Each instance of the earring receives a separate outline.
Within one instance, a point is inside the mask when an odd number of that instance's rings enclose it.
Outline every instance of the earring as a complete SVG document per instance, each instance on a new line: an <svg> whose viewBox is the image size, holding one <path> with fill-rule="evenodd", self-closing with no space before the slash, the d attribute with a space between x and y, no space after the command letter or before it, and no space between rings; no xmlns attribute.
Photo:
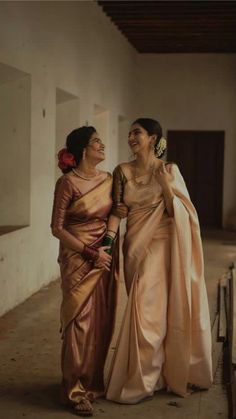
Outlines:
<svg viewBox="0 0 236 419"><path fill-rule="evenodd" d="M85 160L86 158L86 150L84 147L83 152L83 154L82 159Z"/></svg>

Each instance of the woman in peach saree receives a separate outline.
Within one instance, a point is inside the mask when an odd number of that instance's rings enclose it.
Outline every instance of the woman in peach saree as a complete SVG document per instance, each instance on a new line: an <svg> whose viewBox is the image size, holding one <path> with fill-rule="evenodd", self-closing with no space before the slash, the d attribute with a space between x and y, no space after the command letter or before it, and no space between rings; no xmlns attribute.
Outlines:
<svg viewBox="0 0 236 419"><path fill-rule="evenodd" d="M63 341L61 363L63 379L62 384L62 392L63 400L74 408L75 413L82 416L90 416L93 412L91 403L93 399L104 394L103 369L112 333L116 300L116 269L112 265L110 273L111 256L105 252L106 247L102 246L102 241L107 230L107 220L112 204L112 177L109 173L95 169L96 165L105 159L104 146L97 133L93 127L82 127L71 132L67 138L67 148L59 152L59 166L65 174L59 178L56 185L51 227L53 233L60 241L59 261L62 281L61 285L63 296L61 308L61 324Z"/></svg>
<svg viewBox="0 0 236 419"><path fill-rule="evenodd" d="M114 203L124 202L129 210L123 248L124 258L124 273L128 299L127 305L108 379L106 394L107 399L122 403L136 403L153 395L156 390L165 388L181 396L186 396L194 386L204 389L208 389L212 381L211 346L211 334L208 304L204 277L202 248L198 218L177 165L173 163L165 163L159 158L163 153L165 146L160 125L157 121L147 118L135 120L129 134L129 144L136 157L134 161L120 164L114 171ZM115 230L118 217L114 209L107 228Z"/></svg>

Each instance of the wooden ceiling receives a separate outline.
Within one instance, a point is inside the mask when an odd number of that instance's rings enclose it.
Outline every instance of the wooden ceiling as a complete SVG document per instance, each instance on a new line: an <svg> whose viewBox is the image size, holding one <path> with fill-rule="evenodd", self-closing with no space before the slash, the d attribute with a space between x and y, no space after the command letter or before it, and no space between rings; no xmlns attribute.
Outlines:
<svg viewBox="0 0 236 419"><path fill-rule="evenodd" d="M148 1L144 0L136 1L121 1L117 0L109 1L99 1L98 3L128 40L135 48L139 53L232 53L236 52L236 1Z"/></svg>

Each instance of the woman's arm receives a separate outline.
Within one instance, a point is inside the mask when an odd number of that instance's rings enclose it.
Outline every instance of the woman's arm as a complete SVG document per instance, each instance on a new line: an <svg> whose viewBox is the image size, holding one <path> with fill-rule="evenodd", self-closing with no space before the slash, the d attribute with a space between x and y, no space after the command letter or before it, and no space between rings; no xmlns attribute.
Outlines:
<svg viewBox="0 0 236 419"><path fill-rule="evenodd" d="M126 179L122 171L120 166L117 166L113 173L113 189L112 193L113 201L113 205L111 213L109 217L107 228L107 234L104 239L103 244L109 244L111 249L107 252L111 254L113 245L118 231L121 219L127 217L128 209L123 202L123 198L124 186Z"/></svg>
<svg viewBox="0 0 236 419"><path fill-rule="evenodd" d="M113 201L113 206L111 214L109 218L108 225L108 230L109 234L114 238L117 233L121 219L127 217L128 209L123 201L124 190L124 186L127 180L120 165L114 169L113 176L113 189L112 193Z"/></svg>
<svg viewBox="0 0 236 419"><path fill-rule="evenodd" d="M111 214L109 217L107 229L107 233L113 238L115 238L118 231L121 219L117 215Z"/></svg>
<svg viewBox="0 0 236 419"><path fill-rule="evenodd" d="M111 262L111 256L104 251L109 248L107 246L96 249L92 247L85 245L82 241L78 239L65 229L64 226L66 215L66 211L70 204L73 197L73 189L71 184L67 178L63 177L58 180L56 186L55 191L53 208L51 226L52 234L59 239L62 244L71 249L81 254L85 259L97 261L99 262L100 266L108 270Z"/></svg>
<svg viewBox="0 0 236 419"><path fill-rule="evenodd" d="M53 208L51 224L51 230L53 235L61 241L63 245L73 250L81 253L84 248L83 242L78 239L70 233L64 228L65 219L66 215L66 211L70 204L73 197L73 189L71 184L69 180L65 177L61 177L56 184L54 196Z"/></svg>
<svg viewBox="0 0 236 419"><path fill-rule="evenodd" d="M165 202L167 211L169 216L172 217L174 216L174 211L173 202L174 194L170 185L165 185L162 189Z"/></svg>
<svg viewBox="0 0 236 419"><path fill-rule="evenodd" d="M174 216L174 210L173 203L174 193L171 186L172 175L171 174L167 172L165 163L163 163L157 171L156 173L156 177L160 185L161 185L165 203L167 211L169 216L172 217Z"/></svg>
<svg viewBox="0 0 236 419"><path fill-rule="evenodd" d="M76 251L81 253L83 251L84 247L84 243L75 237L66 230L64 228L52 226L51 228L52 232L53 235L61 241L61 243L72 250Z"/></svg>

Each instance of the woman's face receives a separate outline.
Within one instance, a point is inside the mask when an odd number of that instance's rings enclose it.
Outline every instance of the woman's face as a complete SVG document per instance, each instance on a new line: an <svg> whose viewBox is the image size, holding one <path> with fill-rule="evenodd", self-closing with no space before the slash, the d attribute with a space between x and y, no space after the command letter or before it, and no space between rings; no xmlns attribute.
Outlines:
<svg viewBox="0 0 236 419"><path fill-rule="evenodd" d="M133 154L138 154L147 151L151 151L149 150L152 148L152 144L154 147L154 139L152 135L151 137L148 133L141 125L137 124L133 124L129 133L128 138L128 142Z"/></svg>
<svg viewBox="0 0 236 419"><path fill-rule="evenodd" d="M97 132L94 132L91 137L89 141L88 145L86 148L86 157L92 160L99 162L103 161L105 158L105 146L99 136Z"/></svg>

